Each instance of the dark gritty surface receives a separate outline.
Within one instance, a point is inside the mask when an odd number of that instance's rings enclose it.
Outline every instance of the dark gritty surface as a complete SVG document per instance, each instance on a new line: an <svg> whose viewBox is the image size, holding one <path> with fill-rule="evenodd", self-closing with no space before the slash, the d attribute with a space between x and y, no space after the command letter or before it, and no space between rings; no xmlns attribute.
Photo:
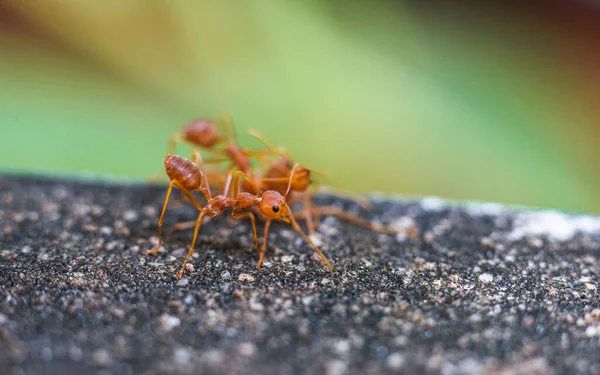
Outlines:
<svg viewBox="0 0 600 375"><path fill-rule="evenodd" d="M595 222L587 223L588 233L576 233L561 240L543 235L518 236L516 213L495 210L493 206L449 207L435 202L379 202L364 216L401 225L416 223L421 233L414 239L378 234L328 217L319 228L323 249L336 268L333 274L311 256L313 251L284 225L274 226L266 264L257 271L249 224L216 220L203 226L195 255L182 281L172 279L191 241L191 230L174 232L170 228L176 222L196 217L192 205L177 206L175 200L166 217L165 249L153 258L142 254L156 243L156 224L165 189L157 186L120 186L5 176L0 179L0 374L78 373L149 374L226 373L290 374L295 373L360 374L398 373L493 374L600 373L600 305L597 292L600 254L600 236L590 229ZM356 205L345 201L346 207L357 209Z"/></svg>

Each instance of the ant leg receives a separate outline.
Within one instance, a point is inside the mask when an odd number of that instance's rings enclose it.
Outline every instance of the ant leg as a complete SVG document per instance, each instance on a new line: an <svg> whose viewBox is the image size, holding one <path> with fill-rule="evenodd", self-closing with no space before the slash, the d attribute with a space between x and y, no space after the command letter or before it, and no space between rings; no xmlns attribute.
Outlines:
<svg viewBox="0 0 600 375"><path fill-rule="evenodd" d="M310 192L306 192L303 197L304 203L304 211L307 212L306 217L306 223L308 228L309 234L315 234L316 230L317 223L313 223L313 216L311 210L311 197L309 193Z"/></svg>
<svg viewBox="0 0 600 375"><path fill-rule="evenodd" d="M192 162L193 162L199 166L202 171L202 177L205 188L199 187L201 188L198 188L208 201L212 200L212 195L209 182L205 172L204 171L204 165L203 160L199 151L198 150L194 150L192 154Z"/></svg>
<svg viewBox="0 0 600 375"><path fill-rule="evenodd" d="M162 210L158 224L158 235L159 243L154 249L146 251L146 255L155 255L159 250L162 244L162 239L161 230L163 223L164 217L168 204L169 198L171 194L174 183L175 182L171 182L169 185L164 201Z"/></svg>
<svg viewBox="0 0 600 375"><path fill-rule="evenodd" d="M326 257L321 251L310 239L302 230L300 226L299 226L290 210L290 213L288 217L290 221L290 223L296 232L302 236L304 240L310 244L313 248L320 256L322 260L326 265L331 273L332 271L333 273L333 268L330 263ZM288 209L289 211L289 206Z"/></svg>
<svg viewBox="0 0 600 375"><path fill-rule="evenodd" d="M195 231L193 237L190 247L190 248L183 264L180 270L175 276L176 279L180 279L182 276L187 264L189 259L192 255L193 254L196 241L197 237L202 221L203 218L205 214L204 211L201 211L196 221Z"/></svg>
<svg viewBox="0 0 600 375"><path fill-rule="evenodd" d="M177 182L173 182L182 192L187 198L200 212L204 209L191 194L185 189L180 186ZM173 229L176 230L182 230L190 228L194 226L195 221L190 221L182 222L174 224ZM205 189L200 189L201 192L207 200L209 202L211 198L210 197Z"/></svg>
<svg viewBox="0 0 600 375"><path fill-rule="evenodd" d="M332 206L326 206L320 207L312 208L312 213L317 213L323 216L335 216L354 224L365 227L370 230L377 232L385 233L390 234L396 234L403 231L391 227L373 223L356 215L350 213L338 207ZM305 212L303 212L295 216L302 217L306 216ZM409 231L408 234L412 236L413 231Z"/></svg>
<svg viewBox="0 0 600 375"><path fill-rule="evenodd" d="M251 212L241 212L241 213L234 210L231 216L237 219L241 219L246 217L250 219L252 225L253 235L253 239L255 243L256 247L257 254L260 254L260 247L257 234L256 226L256 222L254 214Z"/></svg>
<svg viewBox="0 0 600 375"><path fill-rule="evenodd" d="M263 240L263 244L260 250L259 254L259 258L257 264L257 269L260 268L263 262L267 249L269 229L271 224L272 220L271 218L268 218L265 223Z"/></svg>
<svg viewBox="0 0 600 375"><path fill-rule="evenodd" d="M223 192L223 195L227 198L229 194L229 189L230 189L233 177L233 169L230 168L228 172L226 180L225 185ZM238 195L234 195L234 197L236 196Z"/></svg>
<svg viewBox="0 0 600 375"><path fill-rule="evenodd" d="M172 230L175 231L181 231L186 230L192 228L196 227L195 226L196 221L194 220L190 220L192 221L181 222L177 223L172 226ZM204 222L205 223L206 223L212 219L211 217L206 217L205 215Z"/></svg>
<svg viewBox="0 0 600 375"><path fill-rule="evenodd" d="M365 197L357 193L347 191L340 189L327 186L319 186L319 193L325 193L332 196L344 199L350 200L359 204L363 208L368 210L372 208L372 203Z"/></svg>
<svg viewBox="0 0 600 375"><path fill-rule="evenodd" d="M237 171L236 173L234 185L234 197L236 197L239 195L240 185L239 181L241 177L242 178L250 184L255 191L260 191L260 190L256 183L242 171Z"/></svg>
<svg viewBox="0 0 600 375"><path fill-rule="evenodd" d="M201 192L209 203L212 199L209 183L207 177L205 173L203 173L203 179L204 183L207 187L207 189L199 188ZM182 230L187 229L194 226L194 221L186 221L188 222L183 222L175 224L174 227L175 230ZM204 209L199 205L192 195L188 192L180 188L186 196L194 205L200 212ZM224 195L226 196L230 184L231 179L232 171L230 171L227 178ZM195 153L193 157L196 157Z"/></svg>
<svg viewBox="0 0 600 375"><path fill-rule="evenodd" d="M197 201L190 193L189 191L188 191L179 184L176 182L174 182L176 185L184 194L193 205L200 211L204 210L203 209L203 208ZM204 191L200 191L203 192L204 194ZM205 197L207 197L206 194ZM208 198L207 198L207 199L211 200Z"/></svg>
<svg viewBox="0 0 600 375"><path fill-rule="evenodd" d="M224 157L211 157L204 160L205 163L210 164L215 164L225 162L230 160L229 158L222 156Z"/></svg>
<svg viewBox="0 0 600 375"><path fill-rule="evenodd" d="M277 148L272 148L274 149L260 150L253 150L245 149L243 150L243 154L248 157L262 158L266 156L271 156L275 155L285 157L289 156L287 155L289 154L285 151L281 150Z"/></svg>

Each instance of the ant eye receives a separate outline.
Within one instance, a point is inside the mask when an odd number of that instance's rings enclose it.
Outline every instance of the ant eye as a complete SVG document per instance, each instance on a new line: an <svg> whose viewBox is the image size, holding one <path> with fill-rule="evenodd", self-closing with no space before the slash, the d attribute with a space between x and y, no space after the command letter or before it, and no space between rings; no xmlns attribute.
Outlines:
<svg viewBox="0 0 600 375"><path fill-rule="evenodd" d="M279 206L275 205L273 206L272 207L273 212L277 213L278 211L279 213Z"/></svg>

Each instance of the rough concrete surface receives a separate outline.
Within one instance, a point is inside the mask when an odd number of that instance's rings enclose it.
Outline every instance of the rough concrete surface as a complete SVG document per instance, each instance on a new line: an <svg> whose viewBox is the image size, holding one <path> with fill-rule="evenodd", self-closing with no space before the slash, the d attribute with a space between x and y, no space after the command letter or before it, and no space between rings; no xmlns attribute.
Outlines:
<svg viewBox="0 0 600 375"><path fill-rule="evenodd" d="M600 264L600 218L559 213L510 210L491 204L450 205L434 197L412 202L378 200L368 212L352 202L321 196L315 202L339 204L370 219L401 226L417 225L420 234L415 238L374 233L333 218L326 218L319 228L321 247L336 269L332 274L312 255L312 249L284 224L273 227L266 264L258 271L249 223L217 219L204 225L190 267L179 282L173 279L191 240L192 230L172 231L173 223L196 218L193 206L174 201L166 217L165 250L152 258L142 253L156 244L157 221L165 192L164 186L127 185L0 175L0 374L196 374L369 374L392 373L417 374L600 374L600 305L598 295Z"/></svg>

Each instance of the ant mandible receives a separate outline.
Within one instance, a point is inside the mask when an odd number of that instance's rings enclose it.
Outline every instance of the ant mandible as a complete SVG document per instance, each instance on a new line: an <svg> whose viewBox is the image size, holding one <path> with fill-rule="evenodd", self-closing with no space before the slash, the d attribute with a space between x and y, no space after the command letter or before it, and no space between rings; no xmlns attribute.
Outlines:
<svg viewBox="0 0 600 375"><path fill-rule="evenodd" d="M282 221L290 225L318 253L330 272L333 272L333 268L327 258L302 230L296 221L292 212L287 203L286 198L290 191L297 164L292 168L287 189L284 195L274 190L267 190L258 194L246 192L240 192L240 177L250 184L255 184L243 171L237 171L234 180L233 197L228 197L233 174L233 170L229 170L228 175L223 193L213 197L210 191L209 182L200 165L180 156L167 154L164 161L166 172L171 182L166 195L158 225L158 232L159 242L156 248L147 251L146 255L152 255L158 252L162 243L161 229L170 194L174 185L181 190L199 211L191 244L188 253L180 270L174 277L180 279L190 258L193 254L196 240L204 217L215 217L222 214L227 209L232 209L232 217L239 219L247 217L251 221L253 232L253 237L259 257L257 268L261 267L266 251L267 238L264 239L264 247L260 247L257 235L255 217L249 210L256 205L262 214L268 218L265 228L265 235L268 235L269 226L272 220ZM190 193L195 190L199 190L209 202L204 207L200 206ZM194 157L201 162L200 154L195 152Z"/></svg>

